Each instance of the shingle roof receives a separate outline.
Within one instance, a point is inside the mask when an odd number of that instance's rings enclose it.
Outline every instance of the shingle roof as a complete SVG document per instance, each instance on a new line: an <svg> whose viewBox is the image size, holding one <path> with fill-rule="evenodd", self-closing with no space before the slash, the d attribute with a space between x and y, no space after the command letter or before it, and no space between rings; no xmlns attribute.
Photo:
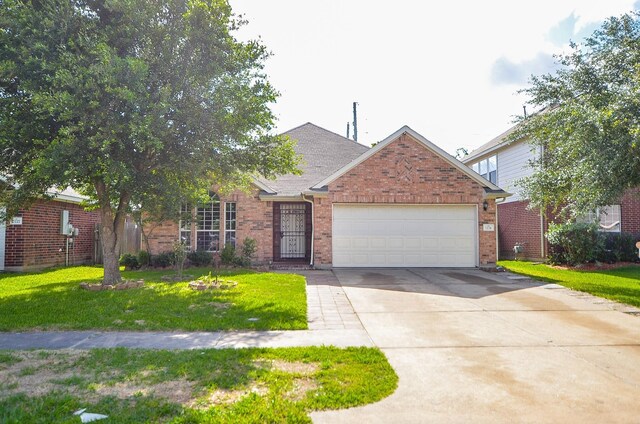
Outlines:
<svg viewBox="0 0 640 424"><path fill-rule="evenodd" d="M280 176L275 180L259 179L261 183L272 189L280 196L296 196L310 188L360 156L370 148L308 122L284 133L297 142L295 148L296 153L302 156L302 163L298 164L303 174L299 175L288 174Z"/></svg>

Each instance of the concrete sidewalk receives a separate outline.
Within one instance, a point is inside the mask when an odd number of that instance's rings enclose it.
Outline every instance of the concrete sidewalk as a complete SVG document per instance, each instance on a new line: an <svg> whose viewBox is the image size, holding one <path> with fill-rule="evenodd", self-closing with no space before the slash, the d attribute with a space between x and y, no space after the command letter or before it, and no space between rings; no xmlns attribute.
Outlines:
<svg viewBox="0 0 640 424"><path fill-rule="evenodd" d="M0 349L82 349L124 347L136 348L174 349L224 348L315 346L332 345L340 347L357 346L373 346L372 342L364 330L304 330L300 331L248 331L226 332L102 332L84 331L48 332L0 333Z"/></svg>
<svg viewBox="0 0 640 424"><path fill-rule="evenodd" d="M307 295L309 330L287 331L176 332L145 332L73 331L0 333L0 349L80 349L121 347L169 349L228 348L312 346L331 345L339 347L358 346L373 346L372 340L364 329L334 274L330 271L306 271L300 273L307 278Z"/></svg>

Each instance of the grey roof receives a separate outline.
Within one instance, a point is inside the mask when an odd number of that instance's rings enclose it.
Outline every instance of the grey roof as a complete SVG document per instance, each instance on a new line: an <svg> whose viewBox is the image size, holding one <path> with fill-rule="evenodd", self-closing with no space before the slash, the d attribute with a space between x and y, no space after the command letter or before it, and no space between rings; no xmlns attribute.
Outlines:
<svg viewBox="0 0 640 424"><path fill-rule="evenodd" d="M297 142L294 148L297 154L302 155L302 162L298 165L303 174L299 175L288 174L280 176L272 181L260 177L259 181L275 191L278 196L296 196L305 191L309 191L312 186L331 175L336 171L368 151L370 148L308 122L284 133Z"/></svg>
<svg viewBox="0 0 640 424"><path fill-rule="evenodd" d="M515 125L488 142L484 144L477 148L461 159L461 162L467 164L475 159L480 157L505 145L510 144L512 140L508 140L507 138L510 134L514 132L518 125Z"/></svg>

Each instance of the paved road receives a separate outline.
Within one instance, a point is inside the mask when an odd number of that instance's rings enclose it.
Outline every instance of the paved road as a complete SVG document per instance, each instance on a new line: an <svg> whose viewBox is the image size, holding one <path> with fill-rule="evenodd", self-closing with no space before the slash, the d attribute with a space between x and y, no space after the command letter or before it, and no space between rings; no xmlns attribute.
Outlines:
<svg viewBox="0 0 640 424"><path fill-rule="evenodd" d="M496 422L567 423L605 422L640 423L640 317L615 309L615 304L552 285L537 284L506 274L491 274L473 270L343 270L334 271L368 334L387 356L400 378L399 388L393 395L375 404L339 411L316 412L311 415L315 423L492 423Z"/></svg>

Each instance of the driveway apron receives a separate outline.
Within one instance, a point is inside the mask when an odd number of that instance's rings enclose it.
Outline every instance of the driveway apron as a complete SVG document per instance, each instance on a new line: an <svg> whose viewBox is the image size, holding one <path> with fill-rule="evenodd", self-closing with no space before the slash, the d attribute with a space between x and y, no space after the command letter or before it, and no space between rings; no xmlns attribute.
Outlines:
<svg viewBox="0 0 640 424"><path fill-rule="evenodd" d="M640 423L640 317L633 314L637 310L550 284L541 284L509 274L498 274L466 269L337 269L335 273L360 320L374 343L384 351L400 378L399 387L393 395L375 404L344 410L311 413L316 423L362 422L371 423L405 422L428 423L560 422L564 423L605 422Z"/></svg>

